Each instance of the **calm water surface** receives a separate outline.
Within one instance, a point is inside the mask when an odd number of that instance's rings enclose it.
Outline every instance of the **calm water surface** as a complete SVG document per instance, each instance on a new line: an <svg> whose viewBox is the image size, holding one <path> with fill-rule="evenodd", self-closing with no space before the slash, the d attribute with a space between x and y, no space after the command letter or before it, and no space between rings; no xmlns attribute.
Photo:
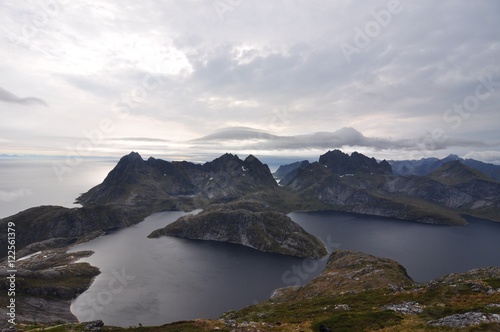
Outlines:
<svg viewBox="0 0 500 332"><path fill-rule="evenodd" d="M387 218L366 216L334 212L316 212L314 213L293 213L289 215L307 231L319 237L325 241L327 237L332 237L340 249L348 249L366 252L378 256L392 258L405 266L410 276L417 281L427 281L449 273L466 271L473 268L496 265L500 267L500 223L471 218L467 226L443 226L404 221Z"/></svg>
<svg viewBox="0 0 500 332"><path fill-rule="evenodd" d="M284 286L282 275L295 265L299 266L303 263L303 259L274 254L264 253L243 246L209 241L197 241L168 237L150 239L146 238L152 231L174 221L185 213L179 212L164 212L154 214L138 225L101 237L71 250L94 250L96 254L83 260L100 268L101 273L89 289L73 302L72 311L80 320L102 319L108 325L126 326L142 324L147 325L158 325L180 320L199 318L218 318L223 312L233 309L239 309L254 302L268 299L274 289ZM310 274L308 281L315 274Z"/></svg>
<svg viewBox="0 0 500 332"><path fill-rule="evenodd" d="M326 263L326 259L315 261L264 253L242 246L206 241L196 241L167 237L152 240L145 237L152 231L174 221L185 213L179 212L163 212L152 215L139 225L98 238L72 250L94 250L96 254L84 260L100 268L101 272L90 289L73 302L72 311L81 320L102 319L106 324L123 326L138 325L157 325L180 320L199 318L217 318L225 311L237 309L268 298L274 289L306 282L320 273ZM389 219L330 212L315 213L291 213L291 217L308 231L330 244L332 248L357 250L397 260L406 267L411 277L418 281L426 281L448 273L464 271L473 268L500 264L500 224L473 219L469 225L462 227L437 226Z"/></svg>

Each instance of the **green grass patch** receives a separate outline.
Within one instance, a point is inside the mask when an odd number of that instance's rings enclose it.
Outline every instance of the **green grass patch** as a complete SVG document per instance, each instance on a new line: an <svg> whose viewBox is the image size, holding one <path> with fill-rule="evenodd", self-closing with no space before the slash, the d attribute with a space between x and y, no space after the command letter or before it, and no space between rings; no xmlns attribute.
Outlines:
<svg viewBox="0 0 500 332"><path fill-rule="evenodd" d="M313 325L314 331L318 331L321 324L337 332L365 331L370 330L376 330L399 324L403 318L391 311L385 310L385 311L362 313L354 313L348 312L340 313L328 319L317 322Z"/></svg>
<svg viewBox="0 0 500 332"><path fill-rule="evenodd" d="M484 280L489 286L496 289L500 288L500 278L490 278L492 279L488 279Z"/></svg>

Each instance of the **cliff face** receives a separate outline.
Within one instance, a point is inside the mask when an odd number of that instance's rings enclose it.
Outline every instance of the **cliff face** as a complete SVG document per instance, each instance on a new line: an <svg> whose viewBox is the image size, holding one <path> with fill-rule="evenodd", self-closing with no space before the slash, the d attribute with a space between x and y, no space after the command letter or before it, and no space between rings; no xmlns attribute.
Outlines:
<svg viewBox="0 0 500 332"><path fill-rule="evenodd" d="M175 222L150 234L149 237L157 237L165 235L192 239L217 241L240 244L263 251L290 255L299 257L320 258L327 254L326 248L320 240L306 232L302 228L283 213L270 211L260 212L254 212L242 209L223 209L204 212L197 215L190 215L182 217Z"/></svg>

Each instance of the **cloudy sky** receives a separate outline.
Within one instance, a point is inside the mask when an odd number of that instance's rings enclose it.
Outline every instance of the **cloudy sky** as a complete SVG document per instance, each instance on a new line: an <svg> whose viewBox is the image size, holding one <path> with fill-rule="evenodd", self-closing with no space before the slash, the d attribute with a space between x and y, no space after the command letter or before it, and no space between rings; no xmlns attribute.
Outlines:
<svg viewBox="0 0 500 332"><path fill-rule="evenodd" d="M500 2L496 0L470 1L393 0L389 1L243 0L140 0L105 1L101 0L43 0L31 1L3 0L0 4L0 113L0 154L43 155L120 156L134 150L142 155L203 161L227 151L244 155L302 157L317 156L329 149L356 150L378 158L411 159L427 156L445 156L452 153L500 164Z"/></svg>

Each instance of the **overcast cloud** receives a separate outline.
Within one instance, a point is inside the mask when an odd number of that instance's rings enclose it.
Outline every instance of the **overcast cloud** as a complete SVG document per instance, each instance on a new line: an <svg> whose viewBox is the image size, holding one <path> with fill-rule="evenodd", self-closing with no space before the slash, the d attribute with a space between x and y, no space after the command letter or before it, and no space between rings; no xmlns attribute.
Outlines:
<svg viewBox="0 0 500 332"><path fill-rule="evenodd" d="M132 1L83 0L78 2L57 0L24 1L7 0L0 2L0 26L4 32L0 43L0 107L4 120L0 125L0 153L59 155L75 154L120 156L134 150L143 155L196 160L226 152L272 156L315 156L329 149L357 150L377 158L403 159L454 154L492 162L500 162L499 108L500 102L500 2L493 0L477 1L373 1L362 3L354 1L282 0Z"/></svg>
<svg viewBox="0 0 500 332"><path fill-rule="evenodd" d="M7 103L13 103L25 105L39 105L48 106L46 102L43 100L39 98L31 97L22 98L18 97L12 93L0 87L0 101Z"/></svg>

